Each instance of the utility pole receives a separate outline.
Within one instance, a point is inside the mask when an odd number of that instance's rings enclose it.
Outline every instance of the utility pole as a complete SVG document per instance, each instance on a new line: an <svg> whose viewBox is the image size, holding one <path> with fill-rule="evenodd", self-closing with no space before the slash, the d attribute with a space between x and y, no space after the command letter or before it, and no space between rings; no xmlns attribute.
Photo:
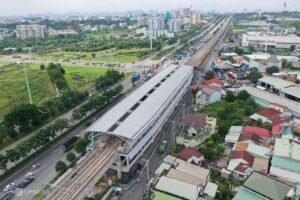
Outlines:
<svg viewBox="0 0 300 200"><path fill-rule="evenodd" d="M27 87L28 93L30 104L34 103L33 102L32 100L31 91L29 85L27 74L25 65L24 67L23 65L23 70L25 78L26 85Z"/></svg>
<svg viewBox="0 0 300 200"><path fill-rule="evenodd" d="M265 52L267 52L268 40L270 29L270 23L269 23L267 35L266 39L265 48Z"/></svg>
<svg viewBox="0 0 300 200"><path fill-rule="evenodd" d="M146 168L147 172L147 188L149 194L150 191L150 180L149 165L149 159L141 159L145 162L145 166L147 169ZM151 157L150 158L151 160Z"/></svg>

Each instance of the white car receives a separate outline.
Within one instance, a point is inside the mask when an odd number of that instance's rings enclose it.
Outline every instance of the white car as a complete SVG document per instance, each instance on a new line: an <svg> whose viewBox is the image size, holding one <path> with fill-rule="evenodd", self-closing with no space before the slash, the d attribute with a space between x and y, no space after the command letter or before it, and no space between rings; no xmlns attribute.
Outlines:
<svg viewBox="0 0 300 200"><path fill-rule="evenodd" d="M4 189L4 192L8 192L15 187L15 183L11 183L7 185L6 185Z"/></svg>
<svg viewBox="0 0 300 200"><path fill-rule="evenodd" d="M40 167L40 164L38 163L33 165L32 164L32 169L36 169Z"/></svg>

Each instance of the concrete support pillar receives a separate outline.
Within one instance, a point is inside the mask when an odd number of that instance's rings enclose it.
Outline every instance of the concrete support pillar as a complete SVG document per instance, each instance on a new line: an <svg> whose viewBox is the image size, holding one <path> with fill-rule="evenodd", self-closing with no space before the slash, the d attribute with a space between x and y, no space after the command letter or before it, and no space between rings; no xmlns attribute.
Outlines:
<svg viewBox="0 0 300 200"><path fill-rule="evenodd" d="M121 158L119 157L117 161L118 168L117 169L117 173L118 179L121 179L122 178L121 167L122 167Z"/></svg>

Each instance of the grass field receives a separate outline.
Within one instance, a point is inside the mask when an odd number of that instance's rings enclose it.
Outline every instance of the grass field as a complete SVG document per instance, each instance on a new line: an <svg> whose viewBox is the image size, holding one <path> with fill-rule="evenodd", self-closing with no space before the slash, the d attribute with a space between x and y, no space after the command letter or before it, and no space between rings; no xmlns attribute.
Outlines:
<svg viewBox="0 0 300 200"><path fill-rule="evenodd" d="M107 67L102 67L82 66L78 66L62 65L65 70L65 77L67 81L70 88L73 89L84 90L94 85L94 80L105 73L109 68Z"/></svg>
<svg viewBox="0 0 300 200"><path fill-rule="evenodd" d="M2 61L0 61L0 67L10 64L12 64L10 62Z"/></svg>
<svg viewBox="0 0 300 200"><path fill-rule="evenodd" d="M23 65L12 64L12 65L7 66L0 68L0 88L1 86L0 95L0 118L2 117L17 105L24 103L29 103L29 99L26 85L25 80L24 72L22 71ZM48 99L56 96L56 91L54 86L50 80L48 74L46 70L41 71L38 64L33 64L29 65L25 65L27 73L29 84L31 91L33 102L37 104ZM65 77L71 89L77 89L81 91L86 89L94 85L94 80L107 71L108 67L75 66L69 65L62 65L65 70Z"/></svg>
<svg viewBox="0 0 300 200"><path fill-rule="evenodd" d="M90 39L102 39L108 36L120 36L125 34L126 35L131 36L135 34L135 31L133 30L126 29L124 30L105 30L97 32L95 32L87 34L87 37Z"/></svg>
<svg viewBox="0 0 300 200"><path fill-rule="evenodd" d="M17 105L24 103L29 103L29 99L27 89L25 82L25 78L23 70L23 66L15 64L6 67L0 68L0 88L1 86L0 95L0 117L2 117L11 109ZM38 65L25 65L26 67L27 74L31 91L32 97L34 103L38 103L50 97L54 97L56 94L55 88L51 82L46 71L40 71Z"/></svg>
<svg viewBox="0 0 300 200"><path fill-rule="evenodd" d="M97 54L116 53L116 55L98 57L92 58L92 53L80 52L82 53L76 52L67 52L61 51L44 54L38 54L34 56L37 58L52 59L56 59L69 60L67 61L74 60L90 60L106 62L116 62L127 63L134 62L138 60L138 53L143 51L147 51L150 49L145 48L141 49L133 49L119 50L111 49L104 51L99 52L95 52L96 56Z"/></svg>

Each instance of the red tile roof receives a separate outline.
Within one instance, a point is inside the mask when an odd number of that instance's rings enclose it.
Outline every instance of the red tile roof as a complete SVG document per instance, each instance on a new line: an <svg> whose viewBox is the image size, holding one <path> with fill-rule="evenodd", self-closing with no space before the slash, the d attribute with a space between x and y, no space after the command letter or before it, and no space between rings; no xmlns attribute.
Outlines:
<svg viewBox="0 0 300 200"><path fill-rule="evenodd" d="M199 89L199 85L195 84L197 85L193 85L192 87L192 91L193 89L194 91Z"/></svg>
<svg viewBox="0 0 300 200"><path fill-rule="evenodd" d="M190 147L187 148L182 150L177 154L177 157L185 161L189 160L190 158L194 156L194 157L199 158L203 157L203 154L194 148Z"/></svg>
<svg viewBox="0 0 300 200"><path fill-rule="evenodd" d="M272 125L280 125L286 122L290 122L291 120L291 118L287 116L284 116L279 115L272 117L269 119L272 123Z"/></svg>
<svg viewBox="0 0 300 200"><path fill-rule="evenodd" d="M254 156L253 156L249 153L246 151L232 151L231 155L231 159L241 159L245 160L248 164L252 166L254 161Z"/></svg>
<svg viewBox="0 0 300 200"><path fill-rule="evenodd" d="M259 136L265 138L272 138L272 134L271 131L268 130L263 128L251 126L248 126L243 129L243 133L254 133Z"/></svg>
<svg viewBox="0 0 300 200"><path fill-rule="evenodd" d="M206 124L206 121L207 115L203 114L189 114L185 115L182 119L182 124L186 126L191 127L197 130L199 130L203 128L205 128Z"/></svg>
<svg viewBox="0 0 300 200"><path fill-rule="evenodd" d="M280 132L282 130L282 126L280 125L274 125L272 128L272 132Z"/></svg>
<svg viewBox="0 0 300 200"><path fill-rule="evenodd" d="M218 84L222 86L224 86L224 82L218 79L218 78L215 78L205 81L204 85L209 85L214 83Z"/></svg>
<svg viewBox="0 0 300 200"><path fill-rule="evenodd" d="M253 133L243 133L245 134L241 134L238 140L239 141L245 141L250 140L256 143L257 145L260 141L261 137L260 138L257 134Z"/></svg>
<svg viewBox="0 0 300 200"><path fill-rule="evenodd" d="M239 164L234 170L242 173L245 173L246 171L250 166L248 164L244 164L240 163Z"/></svg>
<svg viewBox="0 0 300 200"><path fill-rule="evenodd" d="M281 112L272 108L268 108L266 109L256 113L257 114L269 119L270 118L278 115L282 113Z"/></svg>
<svg viewBox="0 0 300 200"><path fill-rule="evenodd" d="M219 92L223 91L221 90L223 89L217 86L211 85L204 85L203 88L208 88L212 90L214 90Z"/></svg>

